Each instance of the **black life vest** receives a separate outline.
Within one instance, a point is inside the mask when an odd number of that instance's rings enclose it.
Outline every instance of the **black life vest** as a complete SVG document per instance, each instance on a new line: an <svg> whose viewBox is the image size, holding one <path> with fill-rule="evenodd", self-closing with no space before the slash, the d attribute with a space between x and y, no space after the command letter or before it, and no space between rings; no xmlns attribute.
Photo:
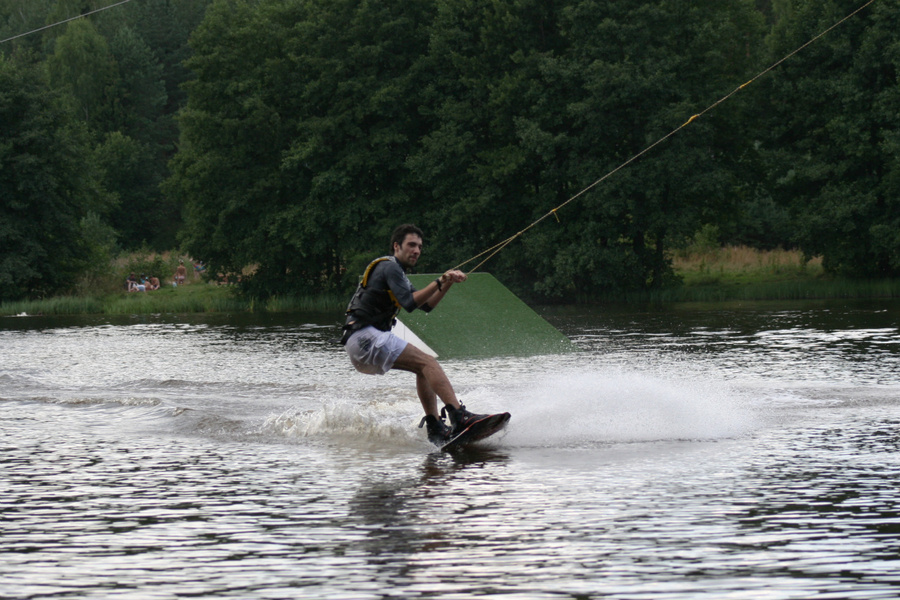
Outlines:
<svg viewBox="0 0 900 600"><path fill-rule="evenodd" d="M347 319L343 328L345 332L343 342L347 339L352 332L370 325L382 331L390 331L394 324L401 307L391 289L371 289L368 285L369 276L376 265L387 260L392 260L392 257L386 256L375 259L369 264L365 270L359 286L350 301L346 310Z"/></svg>

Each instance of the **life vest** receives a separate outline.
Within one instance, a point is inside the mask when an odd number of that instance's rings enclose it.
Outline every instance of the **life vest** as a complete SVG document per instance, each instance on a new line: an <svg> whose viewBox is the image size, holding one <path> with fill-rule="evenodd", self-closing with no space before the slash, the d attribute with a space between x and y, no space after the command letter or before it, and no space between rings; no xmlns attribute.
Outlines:
<svg viewBox="0 0 900 600"><path fill-rule="evenodd" d="M376 265L384 261L393 260L389 255L374 260L367 266L357 289L350 301L346 310L347 318L344 328L344 341L348 338L350 333L367 326L373 326L382 331L390 331L402 307L390 289L382 290L368 288L369 277Z"/></svg>

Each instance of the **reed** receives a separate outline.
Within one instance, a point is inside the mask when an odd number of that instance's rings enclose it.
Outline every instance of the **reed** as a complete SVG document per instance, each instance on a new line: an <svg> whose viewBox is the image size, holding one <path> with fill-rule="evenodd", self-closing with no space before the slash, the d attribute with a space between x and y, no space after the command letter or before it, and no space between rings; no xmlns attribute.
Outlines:
<svg viewBox="0 0 900 600"><path fill-rule="evenodd" d="M89 297L70 297L57 297L48 299L7 302L0 304L0 315L6 316L13 315L66 315L95 314L103 312L103 302L97 298Z"/></svg>
<svg viewBox="0 0 900 600"><path fill-rule="evenodd" d="M821 256L807 260L798 250L759 250L743 246L732 246L689 252L678 252L673 257L672 264L676 274L680 276L685 286L717 284L735 284L768 283L795 280L813 280L824 277Z"/></svg>
<svg viewBox="0 0 900 600"><path fill-rule="evenodd" d="M174 288L165 288L150 292L133 292L108 297L104 303L104 314L114 314L201 313L226 312L247 312L250 308L250 302L234 295L231 289L210 284L197 284Z"/></svg>
<svg viewBox="0 0 900 600"><path fill-rule="evenodd" d="M834 299L891 298L900 298L900 280L866 281L836 279L834 280L811 280L764 282L757 282L738 285L696 285L630 294L625 299L630 302L674 303L679 302L711 302L734 301L788 300Z"/></svg>
<svg viewBox="0 0 900 600"><path fill-rule="evenodd" d="M808 260L797 250L758 250L744 246L719 248L701 247L678 252L672 258L673 269L683 285L657 290L648 290L579 298L580 302L673 303L696 302L836 299L900 298L900 279L868 280L855 280L830 276L824 272L821 257Z"/></svg>
<svg viewBox="0 0 900 600"><path fill-rule="evenodd" d="M17 302L7 302L0 304L0 315L52 315L107 314L111 315L216 312L241 312L249 310L250 303L234 295L230 288L200 283L176 288L164 288L150 292L121 292L96 296L67 296Z"/></svg>
<svg viewBox="0 0 900 600"><path fill-rule="evenodd" d="M323 294L321 295L293 296L279 296L272 298L265 303L265 310L268 312L279 312L283 313L296 312L334 312L343 310L347 302L347 297L334 294Z"/></svg>
<svg viewBox="0 0 900 600"><path fill-rule="evenodd" d="M135 314L166 314L241 312L341 312L346 304L346 297L335 294L275 297L265 302L260 302L238 296L232 287L199 282L177 287L165 287L151 292L120 292L98 296L69 296L18 302L8 302L0 304L0 315L61 315L94 314L124 315Z"/></svg>

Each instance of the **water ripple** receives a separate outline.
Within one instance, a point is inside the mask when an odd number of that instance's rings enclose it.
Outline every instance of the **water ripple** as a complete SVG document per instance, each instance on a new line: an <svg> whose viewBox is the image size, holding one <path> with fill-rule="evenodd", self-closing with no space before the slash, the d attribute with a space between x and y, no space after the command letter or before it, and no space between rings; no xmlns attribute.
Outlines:
<svg viewBox="0 0 900 600"><path fill-rule="evenodd" d="M0 596L15 598L389 598L618 599L897 598L900 590L900 499L895 490L900 471L900 365L895 313L874 313L854 324L848 312L777 311L583 317L574 336L581 351L557 357L445 361L445 368L470 407L513 411L508 433L455 456L434 452L415 425L420 411L407 373L367 379L350 370L340 349L323 345L338 326L326 323L142 323L0 329Z"/></svg>

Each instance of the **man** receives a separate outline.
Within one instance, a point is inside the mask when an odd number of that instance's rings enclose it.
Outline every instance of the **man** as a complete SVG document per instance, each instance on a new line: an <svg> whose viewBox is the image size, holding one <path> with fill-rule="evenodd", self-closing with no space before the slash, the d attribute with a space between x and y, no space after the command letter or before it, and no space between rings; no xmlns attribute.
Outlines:
<svg viewBox="0 0 900 600"><path fill-rule="evenodd" d="M174 276L174 281L177 286L185 285L185 282L187 271L183 260L180 260L178 267L176 269Z"/></svg>
<svg viewBox="0 0 900 600"><path fill-rule="evenodd" d="M418 308L430 313L454 284L464 282L468 276L458 270L449 270L420 290L414 288L406 275L406 270L415 266L423 250L423 233L416 225L407 224L396 227L391 238L391 254L377 259L366 268L359 286L348 306L342 341L356 370L368 374L383 374L393 368L415 373L417 393L426 415L418 426L426 425L428 438L432 443L442 444L463 430L471 422L483 416L470 413L459 402L449 380L436 359L390 332L401 308L411 312ZM437 397L445 406L438 412ZM450 426L441 419L446 413Z"/></svg>

